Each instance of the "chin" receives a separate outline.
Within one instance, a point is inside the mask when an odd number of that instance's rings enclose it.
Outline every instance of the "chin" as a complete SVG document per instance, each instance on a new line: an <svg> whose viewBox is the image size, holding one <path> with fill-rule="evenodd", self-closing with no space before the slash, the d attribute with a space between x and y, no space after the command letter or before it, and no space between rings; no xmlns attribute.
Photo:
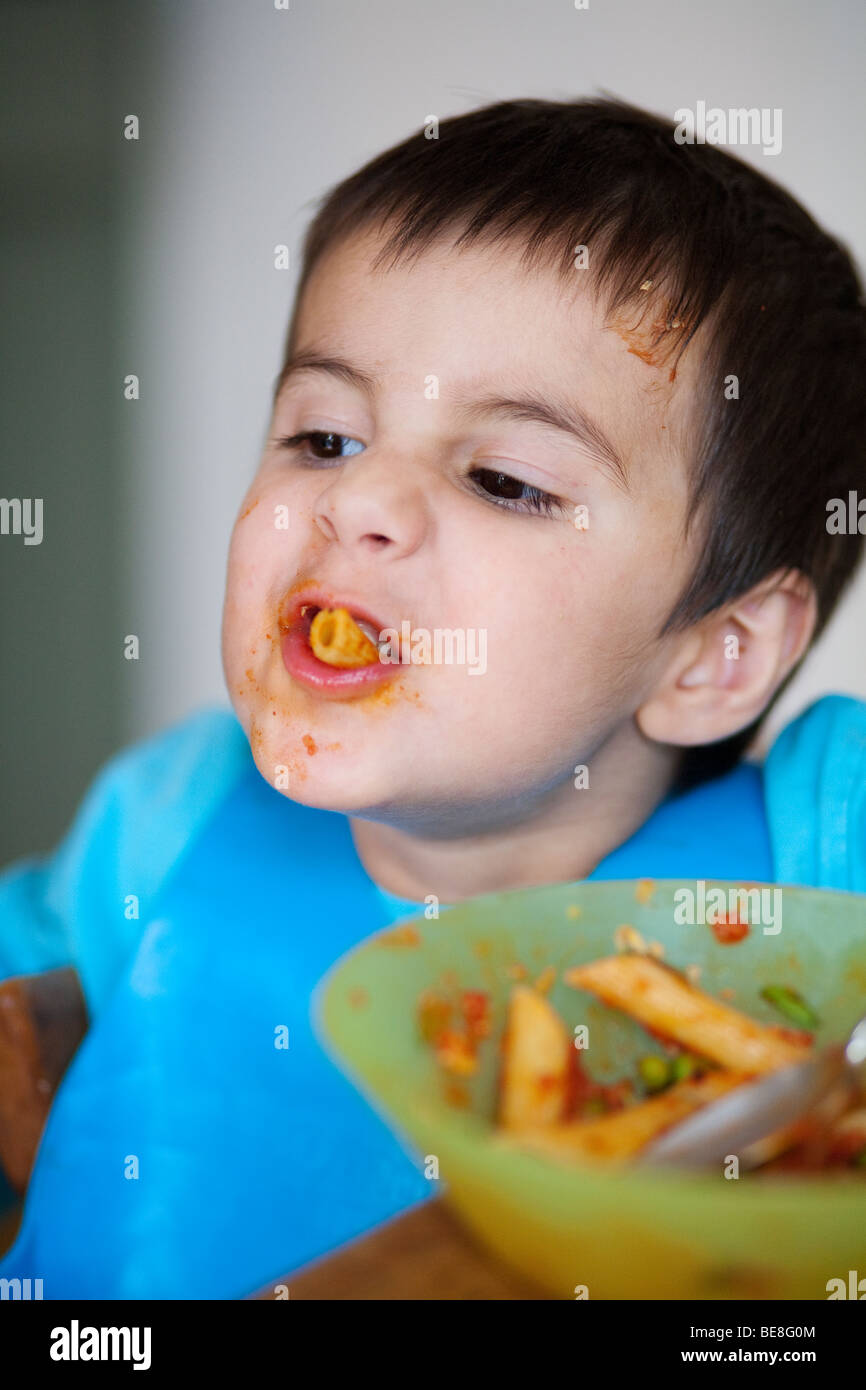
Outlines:
<svg viewBox="0 0 866 1390"><path fill-rule="evenodd" d="M346 814L362 813L379 802L384 789L381 784L381 770L374 767L367 769L347 758L340 748L329 747L325 741L320 744L314 736L307 735L308 742L300 747L293 741L288 750L278 737L260 733L254 720L249 738L254 761L261 776L270 786L289 799L311 808Z"/></svg>

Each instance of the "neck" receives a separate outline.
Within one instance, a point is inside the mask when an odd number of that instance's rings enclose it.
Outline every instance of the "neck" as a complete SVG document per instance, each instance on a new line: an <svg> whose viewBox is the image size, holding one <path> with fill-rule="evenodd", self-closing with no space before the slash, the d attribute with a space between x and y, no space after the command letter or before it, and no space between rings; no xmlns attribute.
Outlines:
<svg viewBox="0 0 866 1390"><path fill-rule="evenodd" d="M571 777L551 790L519 822L458 836L417 831L394 823L352 818L350 823L356 849L367 873L384 890L418 902L433 894L446 904L484 894L585 878L605 856L623 843L642 825L671 788L680 751L629 738L619 749L610 748L593 756L590 787L576 790Z"/></svg>

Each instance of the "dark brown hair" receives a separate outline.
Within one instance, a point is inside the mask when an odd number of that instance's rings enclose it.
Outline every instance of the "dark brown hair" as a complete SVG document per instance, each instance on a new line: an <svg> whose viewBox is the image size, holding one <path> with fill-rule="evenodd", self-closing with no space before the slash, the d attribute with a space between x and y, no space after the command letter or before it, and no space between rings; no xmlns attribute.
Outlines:
<svg viewBox="0 0 866 1390"><path fill-rule="evenodd" d="M866 318L861 284L848 253L780 186L715 145L676 143L674 123L612 99L565 102L526 100L505 102L442 121L435 140L420 132L370 162L330 192L308 230L297 302L312 270L327 250L352 233L377 225L388 233L377 263L417 257L444 231L454 231L456 246L507 241L521 245L526 265L548 262L573 275L575 245L589 246L593 282L611 316L651 317L653 360L672 364L701 325L707 324L702 399L694 401L696 452L689 462L691 485L688 525L701 521L703 556L662 631L681 630L778 571L801 570L816 586L819 633L858 563L863 537L827 533L827 503L854 490L866 495ZM679 785L686 786L733 765L756 731L757 724L730 739L686 755ZM739 398L726 399L724 382L735 375Z"/></svg>

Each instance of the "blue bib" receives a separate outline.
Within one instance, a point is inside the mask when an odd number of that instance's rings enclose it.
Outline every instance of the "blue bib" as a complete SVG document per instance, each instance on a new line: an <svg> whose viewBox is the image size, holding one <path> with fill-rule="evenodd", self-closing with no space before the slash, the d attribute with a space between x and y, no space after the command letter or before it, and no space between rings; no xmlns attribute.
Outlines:
<svg viewBox="0 0 866 1390"><path fill-rule="evenodd" d="M414 1159L331 1063L317 1041L311 1018L316 984L342 952L417 906L379 890L358 860L346 818L288 802L259 778L237 725L225 716L163 734L154 744L122 756L93 791L55 864L16 868L0 880L0 942L8 973L74 962L85 984L94 1019L52 1106L35 1165L18 1240L0 1263L0 1277L42 1277L46 1298L232 1298L247 1294L432 1194ZM644 826L596 867L590 878L736 878L866 891L866 705L836 695L817 702L780 735L762 770L748 765L659 807ZM116 903L135 890L147 905L143 924L117 921ZM45 914L40 895L63 917ZM63 920L67 937L49 924Z"/></svg>

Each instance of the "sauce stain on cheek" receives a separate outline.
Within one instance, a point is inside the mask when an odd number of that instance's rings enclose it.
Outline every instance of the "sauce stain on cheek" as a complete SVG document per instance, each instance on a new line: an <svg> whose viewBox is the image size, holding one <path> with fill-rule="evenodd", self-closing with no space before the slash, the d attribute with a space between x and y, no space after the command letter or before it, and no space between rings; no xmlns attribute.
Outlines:
<svg viewBox="0 0 866 1390"><path fill-rule="evenodd" d="M302 739L302 743L309 757L315 756L319 750L314 738L309 734L305 734ZM333 742L323 746L326 751L339 751L342 747L341 742Z"/></svg>
<svg viewBox="0 0 866 1390"><path fill-rule="evenodd" d="M245 519L259 504L259 498L256 498L242 513L238 519L239 523Z"/></svg>
<svg viewBox="0 0 866 1390"><path fill-rule="evenodd" d="M421 693L416 689L408 689L403 681L394 680L380 686L358 700L356 704L367 709L374 708L389 708L399 701L412 701L421 704Z"/></svg>
<svg viewBox="0 0 866 1390"><path fill-rule="evenodd" d="M305 781L307 777L307 768L296 758L286 758L285 765L290 777L299 782Z"/></svg>

